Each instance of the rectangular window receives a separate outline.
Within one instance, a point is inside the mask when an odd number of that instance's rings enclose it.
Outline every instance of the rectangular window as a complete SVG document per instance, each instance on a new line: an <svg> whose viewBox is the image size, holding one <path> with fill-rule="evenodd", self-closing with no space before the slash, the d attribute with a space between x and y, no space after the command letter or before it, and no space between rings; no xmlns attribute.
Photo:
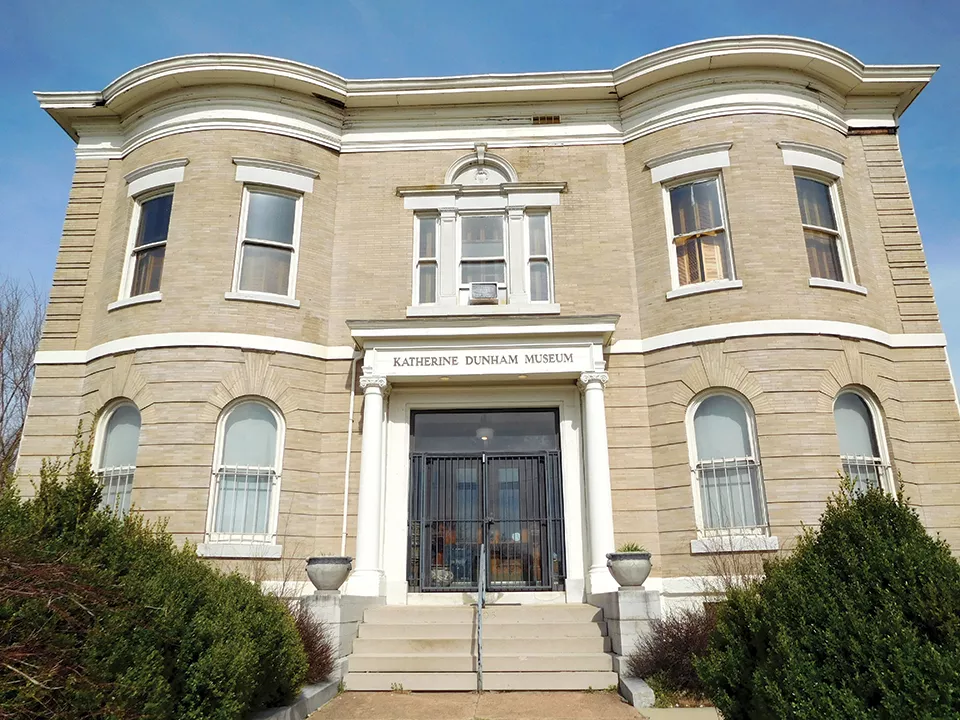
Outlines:
<svg viewBox="0 0 960 720"><path fill-rule="evenodd" d="M722 199L722 189L719 177L714 176L677 185L668 189L671 221L671 239L677 267L676 284L680 286L723 279L733 279L732 263Z"/></svg>
<svg viewBox="0 0 960 720"><path fill-rule="evenodd" d="M173 189L168 189L137 199L134 220L136 227L128 272L130 279L129 297L137 296L159 291L160 287L173 199Z"/></svg>
<svg viewBox="0 0 960 720"><path fill-rule="evenodd" d="M504 235L504 217L496 215L466 215L461 218L461 283L467 285L474 282L495 282L502 286L506 285L506 265Z"/></svg>
<svg viewBox="0 0 960 720"><path fill-rule="evenodd" d="M302 195L271 189L245 187L241 224L236 289L242 292L260 293L294 297L296 265L300 228Z"/></svg>
<svg viewBox="0 0 960 720"><path fill-rule="evenodd" d="M528 254L530 298L531 302L551 302L551 279L552 275L550 267L551 245L549 215L544 212L528 213L527 224L529 241Z"/></svg>
<svg viewBox="0 0 960 720"><path fill-rule="evenodd" d="M845 272L846 252L840 227L834 207L834 184L805 177L796 176L796 185L811 277L844 282L853 275Z"/></svg>
<svg viewBox="0 0 960 720"><path fill-rule="evenodd" d="M438 267L438 238L439 218L435 215L417 215L417 222L416 273L415 282L416 286L414 290L417 303L422 305L436 303L437 299Z"/></svg>

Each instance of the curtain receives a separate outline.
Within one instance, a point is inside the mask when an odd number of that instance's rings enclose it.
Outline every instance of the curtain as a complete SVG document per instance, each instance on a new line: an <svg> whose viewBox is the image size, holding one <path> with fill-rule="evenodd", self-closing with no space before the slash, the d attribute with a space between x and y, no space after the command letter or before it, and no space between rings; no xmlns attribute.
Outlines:
<svg viewBox="0 0 960 720"><path fill-rule="evenodd" d="M829 279L842 282L843 276L837 238L828 234L811 230L805 230L805 239L809 266L811 277Z"/></svg>
<svg viewBox="0 0 960 720"><path fill-rule="evenodd" d="M872 414L863 399L855 393L845 391L835 400L834 412L841 455L846 456L880 457L879 449L873 422Z"/></svg>
<svg viewBox="0 0 960 720"><path fill-rule="evenodd" d="M159 291L165 255L165 245L160 246L137 252L136 256L134 274L130 293L131 297L152 292Z"/></svg>
<svg viewBox="0 0 960 720"><path fill-rule="evenodd" d="M837 225L831 201L830 189L827 184L807 178L797 177L796 184L802 220L803 225L810 225L837 230Z"/></svg>
<svg viewBox="0 0 960 720"><path fill-rule="evenodd" d="M267 407L258 402L244 402L234 407L230 412L224 424L224 440L222 454L222 465L231 466L276 467L277 424L276 417Z"/></svg>
<svg viewBox="0 0 960 720"><path fill-rule="evenodd" d="M134 466L136 461L141 423L140 413L136 407L130 404L123 404L116 408L111 414L104 431L103 446L100 464L101 468L112 468L130 466Z"/></svg>
<svg viewBox="0 0 960 720"><path fill-rule="evenodd" d="M293 244L293 239L297 200L291 196L271 193L250 191L249 195L247 223L245 236L250 238L288 244Z"/></svg>
<svg viewBox="0 0 960 720"><path fill-rule="evenodd" d="M245 243L243 249L239 286L240 290L286 295L288 294L290 270L292 259L292 251L281 248Z"/></svg>
<svg viewBox="0 0 960 720"><path fill-rule="evenodd" d="M679 284L683 285L726 278L729 265L727 254L727 243L720 206L719 187L716 178L677 186L670 191L670 198L678 266Z"/></svg>

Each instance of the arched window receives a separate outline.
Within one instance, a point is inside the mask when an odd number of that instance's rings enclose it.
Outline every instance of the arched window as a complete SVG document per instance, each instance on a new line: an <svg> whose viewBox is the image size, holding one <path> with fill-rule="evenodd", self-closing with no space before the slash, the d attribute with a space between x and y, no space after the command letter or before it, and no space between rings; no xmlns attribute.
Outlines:
<svg viewBox="0 0 960 720"><path fill-rule="evenodd" d="M839 393L834 404L834 413L839 443L843 473L853 480L857 491L864 491L870 486L890 489L890 467L886 458L885 445L881 440L882 432L878 422L878 413L870 406L874 404L855 391L849 390Z"/></svg>
<svg viewBox="0 0 960 720"><path fill-rule="evenodd" d="M272 542L275 538L283 435L283 423L279 413L262 401L245 400L233 405L222 415L218 433L217 454L213 480L214 490L211 507L210 538L211 542L250 541Z"/></svg>
<svg viewBox="0 0 960 720"><path fill-rule="evenodd" d="M725 392L706 395L692 405L688 429L692 431L691 445L695 451L693 470L695 487L698 495L700 511L699 524L703 532L718 531L764 532L767 527L766 505L752 410L746 402Z"/></svg>
<svg viewBox="0 0 960 720"><path fill-rule="evenodd" d="M103 485L101 507L110 508L122 515L126 514L130 509L132 485L135 473L141 421L139 410L131 402L121 402L110 408L101 420L99 436L100 446L96 456L97 473Z"/></svg>

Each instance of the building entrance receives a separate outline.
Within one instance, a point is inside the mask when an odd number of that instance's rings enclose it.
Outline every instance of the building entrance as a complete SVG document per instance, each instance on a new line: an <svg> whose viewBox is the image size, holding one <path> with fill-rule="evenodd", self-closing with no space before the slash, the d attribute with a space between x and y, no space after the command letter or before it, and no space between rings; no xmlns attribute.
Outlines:
<svg viewBox="0 0 960 720"><path fill-rule="evenodd" d="M557 410L533 410L413 412L411 427L408 588L412 592L474 591L478 589L480 546L485 543L487 589L492 591L563 590L565 574L563 507Z"/></svg>

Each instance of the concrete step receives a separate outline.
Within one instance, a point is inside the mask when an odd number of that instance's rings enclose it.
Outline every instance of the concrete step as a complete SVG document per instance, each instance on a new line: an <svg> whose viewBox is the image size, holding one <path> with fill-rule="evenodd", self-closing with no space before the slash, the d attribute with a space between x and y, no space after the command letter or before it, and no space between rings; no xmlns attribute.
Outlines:
<svg viewBox="0 0 960 720"><path fill-rule="evenodd" d="M567 672L571 671L582 672L610 672L613 668L613 659L611 655L600 652L594 653L534 654L495 655L484 654L484 673L493 672Z"/></svg>
<svg viewBox="0 0 960 720"><path fill-rule="evenodd" d="M476 672L422 673L396 672L374 673L353 672L352 667L344 679L345 690L354 691L385 691L396 690L419 691L475 691L477 687L477 676Z"/></svg>
<svg viewBox="0 0 960 720"><path fill-rule="evenodd" d="M406 672L411 673L445 673L476 672L476 660L474 656L465 654L416 654L386 653L368 653L360 654L354 653L349 660L349 672L372 673Z"/></svg>
<svg viewBox="0 0 960 720"><path fill-rule="evenodd" d="M488 639L498 638L509 639L552 637L600 637L606 634L606 624L586 622L553 623L487 623L484 627L484 636ZM475 623L400 624L396 623L384 624L365 622L359 626L358 637L363 638L420 638L471 639L476 637Z"/></svg>
<svg viewBox="0 0 960 720"><path fill-rule="evenodd" d="M600 636L588 637L491 638L484 639L484 652L493 655L518 654L529 653L541 654L550 653L584 653L609 652L609 638ZM353 650L354 654L428 654L465 655L476 654L476 640L465 638L388 638L359 637L354 641Z"/></svg>
<svg viewBox="0 0 960 720"><path fill-rule="evenodd" d="M344 679L345 689L353 691L387 691L394 690L423 691L471 691L477 688L477 675L473 673L454 672L446 673L416 673L406 672L362 673L355 672L351 669ZM485 672L483 677L484 689L489 690L585 690L590 688L598 690L617 684L617 675L613 672Z"/></svg>
<svg viewBox="0 0 960 720"><path fill-rule="evenodd" d="M558 604L556 605L519 605L489 606L484 609L484 616L485 626L504 623L522 623L599 622L603 620L602 611L597 607L581 604Z"/></svg>
<svg viewBox="0 0 960 720"><path fill-rule="evenodd" d="M467 606L421 606L410 605L406 606L380 606L364 610L363 623L382 624L431 624L435 623L448 624L462 623L470 624L475 621L475 608Z"/></svg>
<svg viewBox="0 0 960 720"><path fill-rule="evenodd" d="M618 675L610 670L609 672L527 672L521 673L509 672L501 673L497 672L483 673L483 686L485 690L509 690L522 691L545 690L585 690L590 689L601 690L618 684Z"/></svg>
<svg viewBox="0 0 960 720"><path fill-rule="evenodd" d="M350 672L374 673L406 672L417 673L476 672L476 658L470 655L448 654L365 653L352 655L349 662ZM612 667L612 657L604 653L572 653L566 654L488 655L484 657L484 672L546 672L569 671L610 671Z"/></svg>

